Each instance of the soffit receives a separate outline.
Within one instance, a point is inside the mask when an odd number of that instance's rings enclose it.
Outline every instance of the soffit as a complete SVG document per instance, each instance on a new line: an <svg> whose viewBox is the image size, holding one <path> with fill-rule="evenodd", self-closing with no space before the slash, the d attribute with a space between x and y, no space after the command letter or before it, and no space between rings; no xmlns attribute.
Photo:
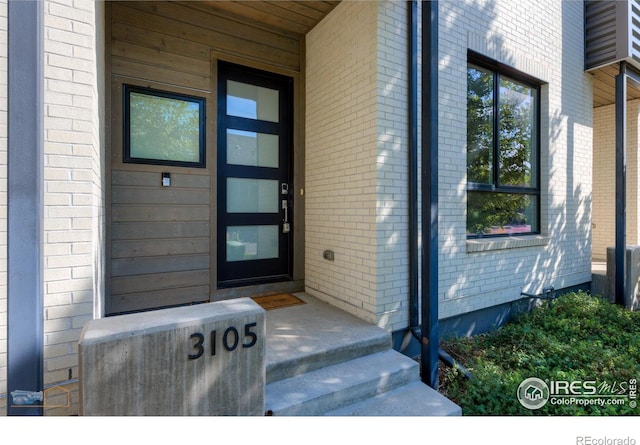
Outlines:
<svg viewBox="0 0 640 445"><path fill-rule="evenodd" d="M253 23L258 23L269 29L276 28L287 33L299 35L305 35L317 24L337 5L340 1L200 1L196 2L200 8L208 8L213 12L222 13L243 20L247 20Z"/></svg>
<svg viewBox="0 0 640 445"><path fill-rule="evenodd" d="M589 72L593 75L593 104L594 108L602 106L615 104L615 78L619 71L619 65L615 63L597 69ZM627 100L640 99L640 86L634 82L629 80L627 83Z"/></svg>

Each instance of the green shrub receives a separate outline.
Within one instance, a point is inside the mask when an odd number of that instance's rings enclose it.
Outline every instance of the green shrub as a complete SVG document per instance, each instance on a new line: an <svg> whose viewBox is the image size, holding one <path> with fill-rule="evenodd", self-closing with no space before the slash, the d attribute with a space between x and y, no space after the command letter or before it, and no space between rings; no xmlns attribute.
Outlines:
<svg viewBox="0 0 640 445"><path fill-rule="evenodd" d="M628 402L621 406L608 405L598 406L556 405L549 403L534 411L522 406L516 396L518 387L525 378L536 377L546 382L555 381L594 381L598 384L626 384L632 379L640 379L640 313L628 311L603 299L581 292L561 296L549 306L543 305L532 312L519 317L498 330L471 338L458 338L443 342L442 347L472 372L473 378L467 381L457 369L443 368L441 374L441 391L461 406L465 415L621 415L640 414L640 408L633 408Z"/></svg>

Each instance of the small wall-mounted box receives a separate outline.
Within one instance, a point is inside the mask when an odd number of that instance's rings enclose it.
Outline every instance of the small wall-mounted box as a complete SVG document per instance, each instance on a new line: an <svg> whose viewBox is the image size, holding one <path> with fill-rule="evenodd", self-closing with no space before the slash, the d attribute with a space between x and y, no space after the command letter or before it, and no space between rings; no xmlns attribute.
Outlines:
<svg viewBox="0 0 640 445"><path fill-rule="evenodd" d="M163 187L167 187L171 186L171 174L168 172L163 172L162 175L162 185Z"/></svg>
<svg viewBox="0 0 640 445"><path fill-rule="evenodd" d="M330 250L325 250L323 253L323 258L329 261L334 261L334 251Z"/></svg>

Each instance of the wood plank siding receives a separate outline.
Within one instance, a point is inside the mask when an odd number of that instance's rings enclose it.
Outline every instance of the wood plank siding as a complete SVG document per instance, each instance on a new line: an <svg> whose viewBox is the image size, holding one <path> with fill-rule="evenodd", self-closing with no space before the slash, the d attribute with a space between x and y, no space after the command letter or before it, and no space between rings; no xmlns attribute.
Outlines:
<svg viewBox="0 0 640 445"><path fill-rule="evenodd" d="M108 164L107 240L110 258L107 267L108 276L106 312L110 314L210 300L216 282L215 225L216 193L216 58L289 73L300 73L303 35L332 9L337 2L183 2L133 2L107 2L107 68L111 81L110 101L107 105L111 118L107 152ZM123 163L123 88L126 84L200 97L206 99L206 168L197 168ZM171 187L161 187L161 172L171 173Z"/></svg>
<svg viewBox="0 0 640 445"><path fill-rule="evenodd" d="M192 86L205 90L210 89L209 51L214 50L223 53L248 58L298 71L300 67L299 36L269 31L212 12L204 12L198 4L178 4L170 2L128 2L113 4L112 9L112 26L119 31L111 37L114 44L112 51L113 73L127 75L138 70L145 74L152 68L174 71L202 77L201 83L190 85L180 82L183 86ZM137 47L135 52L123 53L123 47L126 43L130 48ZM144 59L137 59L142 55Z"/></svg>

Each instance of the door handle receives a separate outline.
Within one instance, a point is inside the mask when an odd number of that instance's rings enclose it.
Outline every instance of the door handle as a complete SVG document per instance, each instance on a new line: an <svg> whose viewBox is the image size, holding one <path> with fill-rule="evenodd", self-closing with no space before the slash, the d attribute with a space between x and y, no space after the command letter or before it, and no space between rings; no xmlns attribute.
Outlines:
<svg viewBox="0 0 640 445"><path fill-rule="evenodd" d="M281 202L281 206L284 211L283 229L282 230L283 233L289 233L290 231L290 225L288 221L288 199L282 199Z"/></svg>

